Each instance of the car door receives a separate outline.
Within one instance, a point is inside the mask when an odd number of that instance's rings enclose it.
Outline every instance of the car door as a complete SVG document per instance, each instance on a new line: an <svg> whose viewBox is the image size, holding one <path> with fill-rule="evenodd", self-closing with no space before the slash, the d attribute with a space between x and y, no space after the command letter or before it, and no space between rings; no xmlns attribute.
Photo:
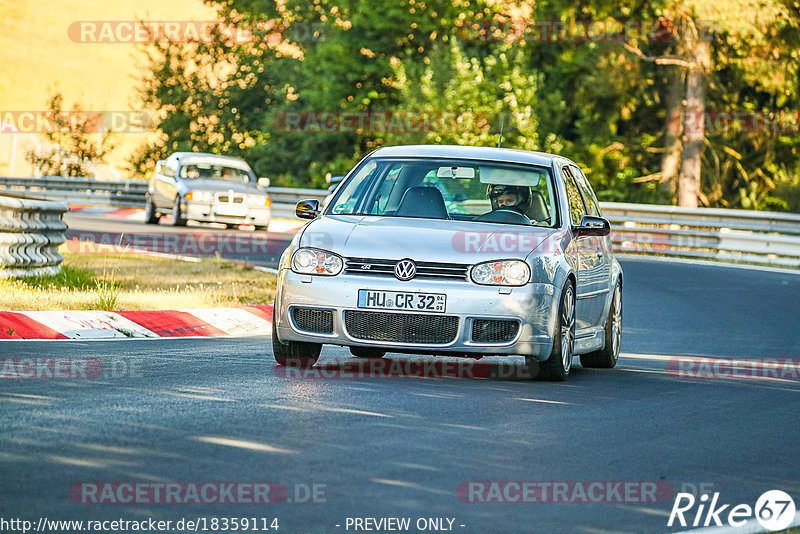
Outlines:
<svg viewBox="0 0 800 534"><path fill-rule="evenodd" d="M577 278L576 299L576 324L578 336L584 331L593 327L597 326L604 302L605 295L602 291L602 264L601 247L597 237L593 236L582 236L573 238L573 249L575 256L575 266ZM569 165L564 164L561 170L562 178L565 184L570 211L570 221L573 227L580 225L583 216L588 214L584 200L577 182Z"/></svg>
<svg viewBox="0 0 800 534"><path fill-rule="evenodd" d="M171 207L172 197L168 196L170 191L174 189L175 171L170 161L166 161L158 165L154 180L154 194L153 196L155 205L159 208L167 208Z"/></svg>
<svg viewBox="0 0 800 534"><path fill-rule="evenodd" d="M611 283L612 253L610 236L597 236L592 239L599 261L597 286L595 290L599 295L597 324L600 327L605 319L605 307L609 293L612 288ZM594 192L585 175L580 168L570 164L570 168L582 195L589 215L602 217L602 213L597 199Z"/></svg>

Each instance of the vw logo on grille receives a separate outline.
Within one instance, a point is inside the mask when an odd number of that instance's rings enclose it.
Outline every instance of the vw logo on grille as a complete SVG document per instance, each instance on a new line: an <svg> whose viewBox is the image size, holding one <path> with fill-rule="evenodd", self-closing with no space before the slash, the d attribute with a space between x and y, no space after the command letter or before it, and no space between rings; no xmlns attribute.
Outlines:
<svg viewBox="0 0 800 534"><path fill-rule="evenodd" d="M416 265L412 260L408 259L403 259L398 262L395 266L394 271L395 276L398 280L405 281L411 280L416 274Z"/></svg>

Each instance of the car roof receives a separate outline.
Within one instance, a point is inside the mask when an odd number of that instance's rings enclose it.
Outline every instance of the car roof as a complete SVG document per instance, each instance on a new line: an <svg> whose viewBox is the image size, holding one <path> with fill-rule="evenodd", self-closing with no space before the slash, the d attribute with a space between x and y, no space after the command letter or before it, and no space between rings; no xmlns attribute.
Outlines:
<svg viewBox="0 0 800 534"><path fill-rule="evenodd" d="M251 170L250 166L243 159L230 156L219 155L210 153L188 152L176 152L169 156L171 158L176 158L179 162L190 163L200 163L221 164L233 166L249 170Z"/></svg>
<svg viewBox="0 0 800 534"><path fill-rule="evenodd" d="M381 148L372 153L372 157L422 157L455 158L485 160L539 165L551 167L552 162L557 159L567 159L560 156L547 153L524 150L504 148L473 146L447 145L406 145Z"/></svg>

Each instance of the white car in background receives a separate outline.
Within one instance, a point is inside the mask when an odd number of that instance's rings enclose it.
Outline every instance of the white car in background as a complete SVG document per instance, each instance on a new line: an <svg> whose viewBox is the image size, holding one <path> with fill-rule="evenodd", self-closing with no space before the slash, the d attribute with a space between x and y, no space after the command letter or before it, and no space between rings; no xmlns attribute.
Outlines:
<svg viewBox="0 0 800 534"><path fill-rule="evenodd" d="M149 184L145 204L145 221L149 224L157 224L162 216L168 214L172 215L172 225L183 226L189 221L194 221L225 224L229 229L242 225L252 225L258 230L267 230L272 217L270 196L263 189L269 185L268 179L258 179L248 164L239 158L203 153L178 152L157 163L156 171Z"/></svg>

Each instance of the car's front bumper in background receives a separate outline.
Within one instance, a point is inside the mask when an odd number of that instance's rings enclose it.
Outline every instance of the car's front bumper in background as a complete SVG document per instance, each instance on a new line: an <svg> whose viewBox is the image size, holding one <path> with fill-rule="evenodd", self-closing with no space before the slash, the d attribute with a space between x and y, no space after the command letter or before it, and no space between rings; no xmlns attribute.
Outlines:
<svg viewBox="0 0 800 534"><path fill-rule="evenodd" d="M184 217L188 220L229 224L236 224L260 226L268 226L271 220L271 207L267 206L256 206L244 205L234 211L229 206L192 201L185 203L184 212Z"/></svg>
<svg viewBox="0 0 800 534"><path fill-rule="evenodd" d="M522 287L480 286L467 281L414 279L408 282L401 282L392 277L345 274L329 277L296 274L289 269L282 269L279 274L274 327L281 341L297 341L350 346L369 346L396 352L414 352L435 354L494 355L528 355L543 360L551 353L558 301L553 285L546 283L530 283ZM446 294L445 313L430 313L390 310L366 310L358 307L358 289ZM408 336L419 335L420 329L428 328L431 338L437 337L431 329L440 328L445 320L454 334L443 341L416 342L395 339L387 341L366 338L356 332L354 316L359 318L359 328L363 333L365 316L375 323L376 330L396 331L399 339L404 326L387 328L387 322L406 323L413 319L415 333ZM487 320L515 321L518 326L512 339L498 342L474 341L474 321ZM294 308L301 310L325 311L325 327L311 331L299 327ZM375 312L368 315L347 312ZM407 317L398 318L397 313Z"/></svg>

